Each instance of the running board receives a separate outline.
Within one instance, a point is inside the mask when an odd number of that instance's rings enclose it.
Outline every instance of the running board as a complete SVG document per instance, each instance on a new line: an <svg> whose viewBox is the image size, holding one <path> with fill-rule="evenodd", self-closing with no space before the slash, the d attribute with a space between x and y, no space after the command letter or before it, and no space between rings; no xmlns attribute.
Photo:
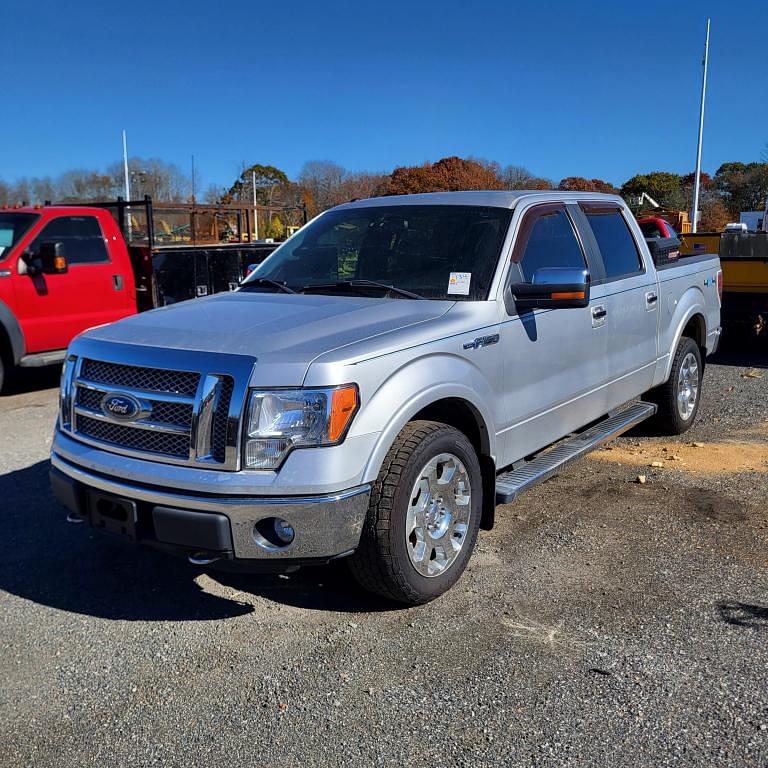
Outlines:
<svg viewBox="0 0 768 768"><path fill-rule="evenodd" d="M519 495L533 486L558 474L564 467L605 443L617 437L656 413L657 405L649 403L637 403L624 410L603 420L594 426L559 443L555 447L537 455L532 460L523 462L521 466L500 474L496 479L496 504L505 504L513 502Z"/></svg>

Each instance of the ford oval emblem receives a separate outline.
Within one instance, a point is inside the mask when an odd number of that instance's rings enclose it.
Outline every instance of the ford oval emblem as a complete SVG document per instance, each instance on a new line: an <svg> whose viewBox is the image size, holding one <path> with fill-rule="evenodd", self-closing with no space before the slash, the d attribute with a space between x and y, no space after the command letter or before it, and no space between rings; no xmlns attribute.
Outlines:
<svg viewBox="0 0 768 768"><path fill-rule="evenodd" d="M127 421L135 419L141 411L141 404L137 399L130 395L115 393L108 393L101 399L101 409L104 414L109 417L118 420Z"/></svg>

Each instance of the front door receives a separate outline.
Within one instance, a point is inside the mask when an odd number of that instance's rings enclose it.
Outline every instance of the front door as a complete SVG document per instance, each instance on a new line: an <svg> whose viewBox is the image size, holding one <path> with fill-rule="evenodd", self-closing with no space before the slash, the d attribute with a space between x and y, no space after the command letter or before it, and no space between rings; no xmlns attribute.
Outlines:
<svg viewBox="0 0 768 768"><path fill-rule="evenodd" d="M508 308L508 317L502 325L501 346L504 362L504 387L507 422L500 445L503 456L499 466L506 465L536 451L604 414L607 410L605 387L608 376L606 357L607 341L603 318L603 288L591 291L591 304L586 308L540 309L518 313L511 304ZM567 206L560 204L544 204L530 207L521 216L510 268L510 282L529 282L537 269L554 267L592 269Z"/></svg>
<svg viewBox="0 0 768 768"><path fill-rule="evenodd" d="M31 242L23 247L36 256L43 242L57 242L62 244L63 253L69 263L69 271L63 274L19 274L13 282L19 321L25 337L27 354L65 348L76 335L88 328L110 322L129 314L130 300L126 279L111 262L105 240L96 217L87 215L65 215L50 220L36 233L31 233ZM17 265L19 272L25 271L21 259Z"/></svg>

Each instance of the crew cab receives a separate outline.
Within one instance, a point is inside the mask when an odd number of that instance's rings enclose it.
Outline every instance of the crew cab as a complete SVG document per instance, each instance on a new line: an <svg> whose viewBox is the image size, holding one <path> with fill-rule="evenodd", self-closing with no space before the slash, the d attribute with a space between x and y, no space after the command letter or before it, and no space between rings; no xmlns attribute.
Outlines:
<svg viewBox="0 0 768 768"><path fill-rule="evenodd" d="M375 198L342 205L321 214L270 255L237 291L160 309L85 332L69 346L62 382L60 416L52 446L51 482L70 519L185 556L198 565L286 569L345 557L354 576L369 590L409 605L427 602L447 590L463 572L481 529L493 526L495 509L599 445L646 419L662 432L680 433L692 426L698 410L705 359L718 345L720 268L717 256L698 255L656 267L639 226L620 197L593 193L475 191Z"/></svg>

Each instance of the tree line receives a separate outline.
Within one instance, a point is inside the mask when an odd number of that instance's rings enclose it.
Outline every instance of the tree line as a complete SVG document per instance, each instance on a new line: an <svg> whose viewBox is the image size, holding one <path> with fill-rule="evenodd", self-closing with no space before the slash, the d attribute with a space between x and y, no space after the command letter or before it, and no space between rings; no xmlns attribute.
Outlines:
<svg viewBox="0 0 768 768"><path fill-rule="evenodd" d="M254 200L277 211L270 218L268 235L280 237L286 224L297 224L297 211L305 209L310 216L343 202L374 196L477 189L508 190L528 189L603 192L621 194L635 211L648 205L640 201L643 192L664 208L689 211L692 205L694 175L657 171L633 176L618 187L603 179L572 176L557 181L536 175L524 167L515 165L502 166L496 162L475 158L446 157L434 163L397 167L390 173L350 171L331 161L312 161L305 163L295 181L276 166L257 164L245 167L229 187L210 186L201 194L195 191L192 178L177 166L158 159L133 158L129 161L131 196L135 199L147 194L158 202L190 202L193 198L210 204L241 202L248 205ZM738 220L739 211L762 209L768 196L768 162L729 162L721 165L713 175L702 173L700 207L702 214L701 229L720 230L729 221ZM39 204L45 201L78 202L113 199L123 193L123 164L115 163L104 170L71 170L55 178L23 178L11 183L0 182L0 204L10 205L22 203Z"/></svg>

